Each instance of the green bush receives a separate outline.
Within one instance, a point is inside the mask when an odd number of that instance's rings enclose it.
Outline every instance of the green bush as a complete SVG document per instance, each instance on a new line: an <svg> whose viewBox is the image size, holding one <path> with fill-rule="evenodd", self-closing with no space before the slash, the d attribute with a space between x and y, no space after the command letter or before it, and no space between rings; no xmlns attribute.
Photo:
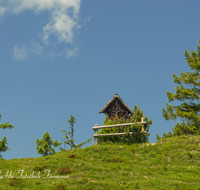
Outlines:
<svg viewBox="0 0 200 190"><path fill-rule="evenodd" d="M166 133L168 134L164 133L163 132L163 136L161 138L157 133L156 135L156 139L157 141L161 139L163 140L167 138L169 138L173 136L175 136L175 134L173 134L170 132Z"/></svg>
<svg viewBox="0 0 200 190"><path fill-rule="evenodd" d="M125 126L109 128L104 128L100 130L98 134L102 134L119 133L125 132L127 134L123 135L107 136L102 136L98 137L98 139L100 143L105 142L111 142L115 143L117 142L121 142L129 144L136 143L148 142L150 134L149 132L148 134L149 128L149 124L150 126L153 122L153 120L151 120L149 121L147 116L144 117L144 122L148 123L144 125L144 130L148 133L140 133L142 129L142 125L136 124L134 124L130 126ZM104 121L104 125L110 125L128 123L132 123L141 122L141 120L143 117L143 110L140 110L140 109L136 104L133 110L134 114L133 115L129 115L125 118L123 119L115 118L115 120L111 120L110 118L106 117ZM138 134L129 134L129 132L134 132Z"/></svg>

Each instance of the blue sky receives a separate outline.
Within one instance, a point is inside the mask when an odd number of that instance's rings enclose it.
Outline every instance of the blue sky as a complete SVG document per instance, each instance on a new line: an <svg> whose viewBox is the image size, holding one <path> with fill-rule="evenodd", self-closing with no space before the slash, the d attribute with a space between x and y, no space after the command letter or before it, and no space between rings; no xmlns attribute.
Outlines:
<svg viewBox="0 0 200 190"><path fill-rule="evenodd" d="M150 128L150 142L156 143L156 134L161 135L170 131L176 121L166 121L162 115L162 109L168 101L166 91L175 92L171 73L178 75L182 72L189 71L184 55L184 50L196 50L200 36L200 14L199 10L200 2L196 0L191 3L187 1L150 1L112 0L108 1L90 0L0 0L0 78L1 84L0 103L1 123L9 122L16 128L9 130L0 130L0 139L6 136L8 140L9 151L1 153L4 159L35 157L42 156L37 153L35 139L42 139L43 134L48 131L53 139L61 142L64 135L60 130L70 130L68 122L70 115L75 115L76 120L74 137L77 144L91 138L95 132L91 129L95 124L102 125L105 115L99 113L100 109L117 93L132 110L136 103L153 122ZM95 144L93 139L86 147Z"/></svg>

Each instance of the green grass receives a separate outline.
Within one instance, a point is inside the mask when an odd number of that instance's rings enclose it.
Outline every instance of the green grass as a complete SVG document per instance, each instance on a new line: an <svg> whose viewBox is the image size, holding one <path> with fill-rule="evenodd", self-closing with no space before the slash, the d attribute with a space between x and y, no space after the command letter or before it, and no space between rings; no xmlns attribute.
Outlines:
<svg viewBox="0 0 200 190"><path fill-rule="evenodd" d="M33 189L44 190L49 189L62 190L67 189L90 190L131 189L145 189L153 190L157 189L162 190L166 189L167 190L174 189L187 190L200 189L200 136L181 136L179 137L174 137L163 140L159 140L155 145L135 144L131 145L119 144L102 144L95 146L95 145L81 149L69 151L62 151L50 156L35 158L26 158L6 160L0 158L0 169L2 172L0 176L4 177L8 171L12 173L13 178L10 177L0 178L0 189L13 190L18 189L29 190ZM34 176L38 176L39 171L40 178L19 178L20 174L17 170L24 170L24 175L30 176L34 171ZM44 170L51 170L50 173L53 176L64 176L69 178L46 178L47 174Z"/></svg>

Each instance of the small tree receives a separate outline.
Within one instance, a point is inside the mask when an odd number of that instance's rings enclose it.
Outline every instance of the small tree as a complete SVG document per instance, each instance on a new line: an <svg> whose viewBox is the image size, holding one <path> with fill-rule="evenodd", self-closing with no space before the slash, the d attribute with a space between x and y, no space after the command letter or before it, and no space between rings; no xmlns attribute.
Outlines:
<svg viewBox="0 0 200 190"><path fill-rule="evenodd" d="M74 123L76 123L75 120L75 116L70 115L70 120L67 122L70 123L71 135L71 139L70 144L71 142L71 150L72 148L72 147L76 146L74 144L75 141L73 140L74 128Z"/></svg>
<svg viewBox="0 0 200 190"><path fill-rule="evenodd" d="M174 135L200 134L200 114L199 116L200 108L199 100L200 98L200 45L198 45L197 46L197 52L191 50L191 53L189 53L185 50L184 54L186 60L189 65L189 66L192 71L184 73L185 72L181 72L179 77L177 77L174 73L172 74L174 83L179 84L175 87L175 91L176 90L174 94L170 92L167 91L167 95L169 102L171 102L177 100L182 102L181 105L177 106L173 106L170 104L166 103L166 109L163 108L163 117L167 120L174 120L177 118L181 118L182 122L180 124L176 123L174 127L172 128L173 134ZM200 41L198 41L199 43L200 44Z"/></svg>
<svg viewBox="0 0 200 190"><path fill-rule="evenodd" d="M40 154L44 156L51 155L56 153L54 148L52 148L52 146L56 147L61 145L62 143L63 142L59 143L56 139L55 141L51 140L52 138L48 132L47 132L43 135L43 139L39 140L40 139L36 139L35 143L36 142L37 155L38 154Z"/></svg>
<svg viewBox="0 0 200 190"><path fill-rule="evenodd" d="M75 140L73 138L74 130L75 116L70 115L70 120L67 122L71 124L70 125L71 132L68 132L64 130L61 130L61 132L65 132L65 137L63 138L67 139L67 141L63 141L64 143L69 145L72 147L70 148L72 151L73 147L74 149L81 148L84 144L89 143L92 139L93 138L88 139L88 140L77 145L73 144L75 143ZM71 134L71 140L69 136L69 135ZM61 147L60 150L63 150Z"/></svg>
<svg viewBox="0 0 200 190"><path fill-rule="evenodd" d="M7 151L8 150L9 150L8 146L6 145L7 143L7 139L5 135L0 142L0 153L3 152ZM4 129L11 128L9 129L14 128L13 125L8 122L4 124L1 122L0 123L0 128ZM1 118L1 113L0 115L0 120ZM2 157L1 154L0 157Z"/></svg>

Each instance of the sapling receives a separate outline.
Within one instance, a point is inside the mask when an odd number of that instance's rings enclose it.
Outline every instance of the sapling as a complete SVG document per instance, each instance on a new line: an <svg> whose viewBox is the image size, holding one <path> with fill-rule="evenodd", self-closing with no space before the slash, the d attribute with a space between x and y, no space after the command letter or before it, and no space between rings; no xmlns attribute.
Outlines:
<svg viewBox="0 0 200 190"><path fill-rule="evenodd" d="M71 124L70 125L71 132L68 132L64 130L61 130L61 132L65 132L65 137L64 137L66 140L67 141L63 140L64 143L69 145L71 146L70 149L71 151L74 147L74 149L81 148L84 144L89 143L92 139L93 138L88 139L88 140L77 145L75 145L75 140L73 138L74 130L75 116L70 115L70 120L67 122ZM63 149L64 148L60 148L61 152L63 150L65 150L65 148ZM71 134L71 140L70 138L69 134L70 136Z"/></svg>

